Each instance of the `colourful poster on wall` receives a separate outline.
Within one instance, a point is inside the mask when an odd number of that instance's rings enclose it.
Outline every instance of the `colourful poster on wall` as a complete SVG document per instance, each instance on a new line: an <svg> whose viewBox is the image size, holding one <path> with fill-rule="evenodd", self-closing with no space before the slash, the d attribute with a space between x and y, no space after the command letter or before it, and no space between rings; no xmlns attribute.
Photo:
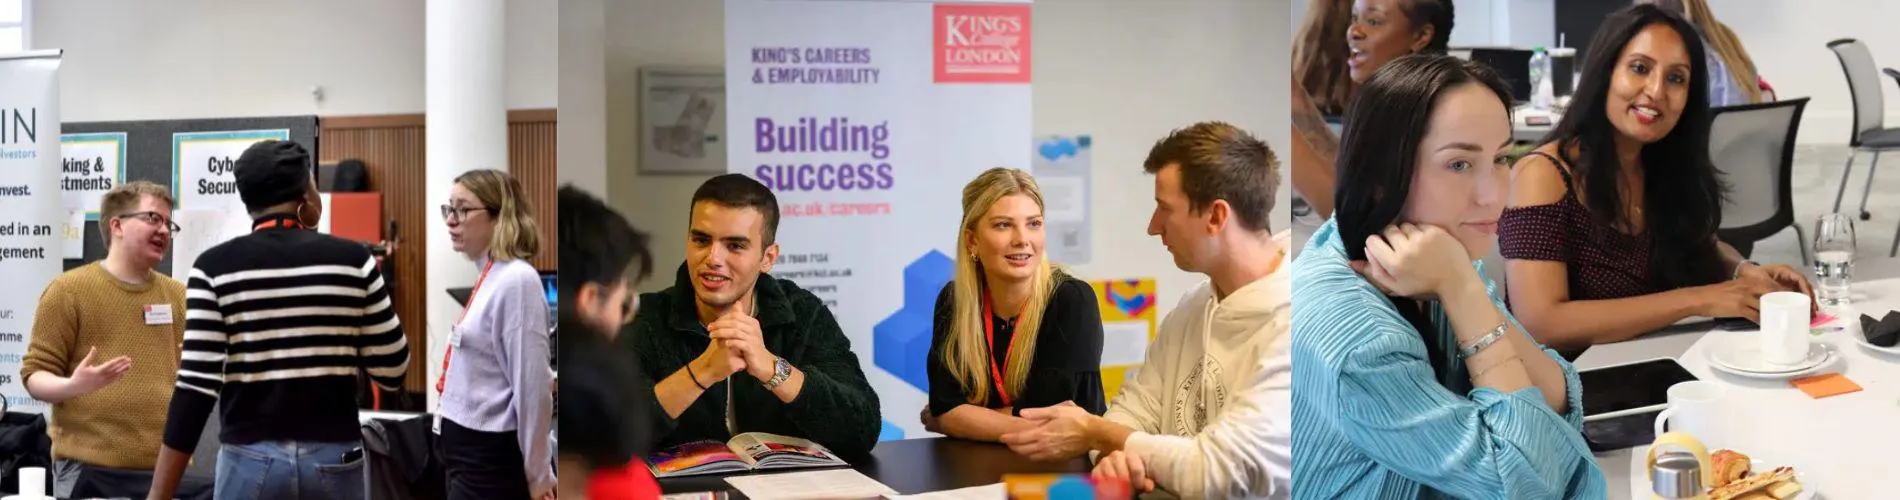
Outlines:
<svg viewBox="0 0 1900 500"><path fill-rule="evenodd" d="M822 298L845 332L883 406L883 440L924 433L917 414L928 398L925 362L932 338L930 321L936 295L950 278L960 211L960 189L983 170L999 166L1030 170L1032 148L1030 75L1031 5L1027 0L921 2L898 0L727 0L726 5L726 91L729 171L751 176L773 189L781 206L780 258L771 274L794 282Z"/></svg>
<svg viewBox="0 0 1900 500"><path fill-rule="evenodd" d="M1152 278L1135 278L1131 279L1098 280L1090 282L1096 291L1103 324L1104 338L1101 370L1105 397L1109 402L1118 395L1120 387L1128 375L1143 362L1147 347L1153 341L1157 326L1156 281Z"/></svg>
<svg viewBox="0 0 1900 500"><path fill-rule="evenodd" d="M68 211L78 210L86 213L85 221L97 221L100 202L105 194L124 180L124 160L126 153L126 134L122 132L108 133L85 133L65 134L61 135L61 184L62 202Z"/></svg>
<svg viewBox="0 0 1900 500"><path fill-rule="evenodd" d="M173 137L173 156L174 193L178 201L178 209L221 211L225 216L225 222L215 229L218 233L239 235L248 233L251 220L236 187L235 173L236 159L253 144L267 140L289 140L289 129L204 132L175 133ZM194 227L187 230L204 231L215 228ZM209 242L214 245L222 240Z"/></svg>

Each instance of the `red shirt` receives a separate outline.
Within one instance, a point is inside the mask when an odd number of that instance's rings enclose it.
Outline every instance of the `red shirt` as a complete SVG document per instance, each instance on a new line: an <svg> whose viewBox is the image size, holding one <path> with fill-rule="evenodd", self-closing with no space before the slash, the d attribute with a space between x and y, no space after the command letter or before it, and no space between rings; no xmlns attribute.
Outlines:
<svg viewBox="0 0 1900 500"><path fill-rule="evenodd" d="M619 469L595 469L589 479L588 498L594 500L658 500L661 495L661 490L643 462L636 460Z"/></svg>

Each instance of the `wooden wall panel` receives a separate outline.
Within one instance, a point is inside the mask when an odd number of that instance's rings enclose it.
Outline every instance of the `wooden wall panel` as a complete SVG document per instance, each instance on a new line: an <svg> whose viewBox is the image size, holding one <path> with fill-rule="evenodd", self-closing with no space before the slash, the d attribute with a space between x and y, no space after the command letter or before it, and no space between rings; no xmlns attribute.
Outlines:
<svg viewBox="0 0 1900 500"><path fill-rule="evenodd" d="M556 154L556 123L554 110L511 111L509 130L509 171L523 186L530 203L534 210L540 237L540 252L531 261L537 268L546 271L556 271L558 255L556 233L558 204L556 200L557 181Z"/></svg>
<svg viewBox="0 0 1900 500"><path fill-rule="evenodd" d="M371 189L384 193L384 215L396 220L402 243L393 257L395 271L389 279L397 284L393 299L413 349L404 388L419 395L430 386L426 356L427 318L424 299L432 296L424 289L427 280L425 260L428 239L443 232L426 195L426 144L424 115L321 117L319 127L318 156L321 163L333 163L346 159L361 159L366 167ZM530 110L509 112L509 171L523 184L536 211L543 243L541 255L533 260L537 268L552 271L556 265L554 211L555 199L555 114L553 110Z"/></svg>

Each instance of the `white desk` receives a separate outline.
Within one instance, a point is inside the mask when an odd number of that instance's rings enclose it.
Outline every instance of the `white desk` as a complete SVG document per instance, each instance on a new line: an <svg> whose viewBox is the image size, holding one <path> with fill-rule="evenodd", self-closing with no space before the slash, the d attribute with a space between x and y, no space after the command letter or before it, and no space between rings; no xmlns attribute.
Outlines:
<svg viewBox="0 0 1900 500"><path fill-rule="evenodd" d="M1512 137L1514 141L1527 142L1535 142L1543 139L1545 135L1554 129L1554 125L1563 115L1552 112L1542 112L1533 110L1527 105L1516 107L1512 113L1513 124ZM1549 125L1532 125L1527 121L1533 116L1549 119Z"/></svg>
<svg viewBox="0 0 1900 500"><path fill-rule="evenodd" d="M1842 373L1860 385L1863 391L1816 400L1781 382L1748 379L1717 372L1708 366L1707 351L1717 340L1751 332L1710 332L1710 325L1686 325L1632 341L1593 347L1574 364L1580 370L1664 356L1674 357L1699 378L1721 382L1729 388L1733 429L1724 429L1724 442L1709 444L1713 448L1733 448L1749 454L1762 465L1790 465L1802 473L1804 481L1826 499L1891 498L1891 461L1882 458L1891 450L1900 449L1900 433L1890 426L1900 420L1900 356L1872 352L1859 346L1853 337L1859 335L1859 312L1851 309L1837 312L1846 328L1817 337L1817 341L1832 346L1841 357L1824 371ZM1853 301L1861 309L1880 314L1900 306L1900 259L1882 259L1857 262ZM1607 478L1611 499L1647 499L1647 478L1638 459L1645 447L1596 454L1597 462Z"/></svg>

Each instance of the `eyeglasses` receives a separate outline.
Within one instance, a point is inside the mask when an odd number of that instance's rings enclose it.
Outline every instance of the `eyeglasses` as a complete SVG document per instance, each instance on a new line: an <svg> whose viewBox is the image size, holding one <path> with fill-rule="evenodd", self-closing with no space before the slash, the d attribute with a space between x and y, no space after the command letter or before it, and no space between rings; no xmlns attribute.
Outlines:
<svg viewBox="0 0 1900 500"><path fill-rule="evenodd" d="M170 220L163 215L153 211L145 211L132 213L122 214L116 217L119 219L136 218L150 224L161 226L166 226L173 233L179 233L182 229L178 224Z"/></svg>
<svg viewBox="0 0 1900 500"><path fill-rule="evenodd" d="M445 204L440 206L440 213L445 220L452 220L457 221L466 220L470 212L492 212L493 209L485 207L458 207Z"/></svg>

